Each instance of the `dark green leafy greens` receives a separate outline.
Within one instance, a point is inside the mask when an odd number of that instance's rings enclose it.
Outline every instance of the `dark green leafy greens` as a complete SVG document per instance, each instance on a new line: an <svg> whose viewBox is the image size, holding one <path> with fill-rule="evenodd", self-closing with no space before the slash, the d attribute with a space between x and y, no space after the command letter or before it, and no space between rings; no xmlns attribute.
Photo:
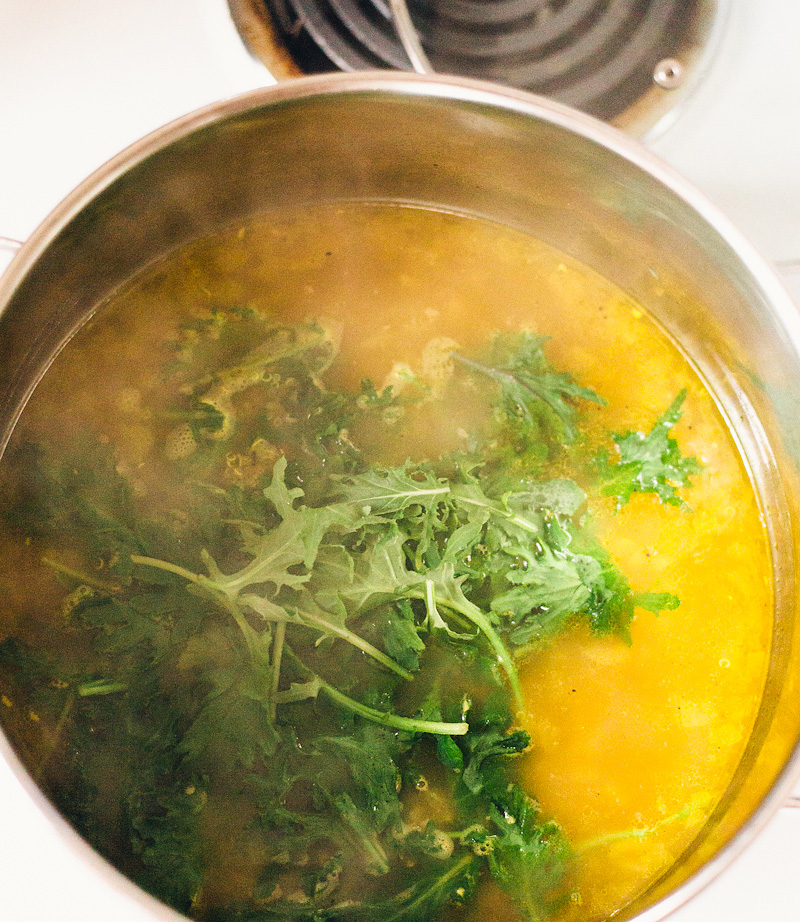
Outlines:
<svg viewBox="0 0 800 922"><path fill-rule="evenodd" d="M657 420L648 434L630 431L612 436L619 456L614 461L605 449L598 454L597 466L601 481L601 490L604 495L615 497L619 507L628 502L634 492L655 493L664 504L686 508L686 504L678 492L679 488L690 486L692 477L702 469L697 458L683 456L676 440L670 436L670 431L681 418L683 404L686 398L686 390L682 389L670 406Z"/></svg>
<svg viewBox="0 0 800 922"><path fill-rule="evenodd" d="M577 401L582 400L602 404L606 402L590 389L579 385L569 374L554 371L543 350L545 339L527 332L511 334L497 334L481 357L454 356L457 360L477 375L486 377L497 385L500 397L497 405L499 414L505 424L530 446L536 446L550 455L559 445L573 443L578 437L577 416Z"/></svg>
<svg viewBox="0 0 800 922"><path fill-rule="evenodd" d="M586 493L564 470L580 466L579 405L602 399L548 364L542 340L527 333L499 336L481 353L457 356L453 387L489 380L496 390L488 415L470 436L471 451L384 467L358 446L358 435L397 427L406 411L425 410L431 395L420 381L402 395L364 380L357 395L326 387L323 377L336 355L332 335L319 325L279 325L242 310L215 313L186 333L165 376L176 397L168 417L184 428L165 437L169 465L181 483L183 508L157 509L138 499L113 450L91 443L80 459L53 460L43 449L18 449L27 476L16 486L7 521L22 537L48 549L44 559L64 586L62 639L45 655L14 639L0 644L0 660L16 674L18 686L48 718L50 731L34 768L67 818L131 877L177 909L210 922L426 920L467 902L487 875L506 890L523 920L543 920L570 895L570 851L563 834L520 785L515 768L530 739L517 723L525 707L517 667L525 653L581 619L595 632L627 639L636 606L659 612L679 604L670 593L636 593L585 524ZM667 434L680 416L681 394L648 435L615 437L621 462L599 461L609 494L625 500L633 489L655 489L665 503L681 503L676 491L696 470Z"/></svg>

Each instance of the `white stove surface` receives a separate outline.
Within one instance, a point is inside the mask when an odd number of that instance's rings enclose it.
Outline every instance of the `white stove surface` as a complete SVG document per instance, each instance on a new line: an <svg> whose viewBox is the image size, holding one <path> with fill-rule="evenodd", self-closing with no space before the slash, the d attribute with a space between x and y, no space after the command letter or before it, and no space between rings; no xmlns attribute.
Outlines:
<svg viewBox="0 0 800 922"><path fill-rule="evenodd" d="M197 107L275 81L245 53L221 0L0 0L0 236L24 239L75 185L117 152L151 130ZM650 146L696 184L739 225L768 259L778 262L800 259L800 68L797 63L800 5L796 0L731 0L731 22L712 68L671 128ZM71 847L70 837L41 811L5 761L0 757L0 921L15 922L154 922L162 917L145 904L127 899L119 885L98 872L97 862ZM800 810L783 809L747 851L705 891L670 917L675 922L798 922L800 918Z"/></svg>

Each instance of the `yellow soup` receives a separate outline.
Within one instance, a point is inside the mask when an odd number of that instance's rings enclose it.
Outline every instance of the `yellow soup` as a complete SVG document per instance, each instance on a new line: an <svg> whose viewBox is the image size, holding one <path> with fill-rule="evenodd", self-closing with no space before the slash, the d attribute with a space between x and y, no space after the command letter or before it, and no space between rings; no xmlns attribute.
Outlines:
<svg viewBox="0 0 800 922"><path fill-rule="evenodd" d="M28 405L0 473L8 502L0 539L0 581L7 603L0 622L0 688L7 731L47 793L87 838L145 888L197 919L353 920L456 918L602 921L624 907L669 869L700 831L734 775L758 710L769 654L772 612L769 553L758 503L732 434L692 365L637 304L607 280L539 241L489 222L414 208L348 204L270 215L177 251L110 299L59 356ZM659 437L646 469L632 457ZM394 499L359 491L370 477ZM540 586L537 574L548 567L562 582ZM457 661L473 676L461 692Z"/></svg>

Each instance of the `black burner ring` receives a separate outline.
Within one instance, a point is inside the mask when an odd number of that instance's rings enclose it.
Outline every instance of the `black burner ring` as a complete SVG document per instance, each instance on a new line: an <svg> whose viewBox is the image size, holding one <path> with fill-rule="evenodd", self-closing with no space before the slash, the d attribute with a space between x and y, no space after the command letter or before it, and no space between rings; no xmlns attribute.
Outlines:
<svg viewBox="0 0 800 922"><path fill-rule="evenodd" d="M426 54L436 72L476 77L542 94L608 120L618 117L653 87L654 74L660 62L679 56L697 40L698 22L708 18L709 0L407 0L408 9ZM279 40L303 73L315 73L336 70L352 71L373 68L413 69L394 26L389 0L237 0L259 5L274 25Z"/></svg>

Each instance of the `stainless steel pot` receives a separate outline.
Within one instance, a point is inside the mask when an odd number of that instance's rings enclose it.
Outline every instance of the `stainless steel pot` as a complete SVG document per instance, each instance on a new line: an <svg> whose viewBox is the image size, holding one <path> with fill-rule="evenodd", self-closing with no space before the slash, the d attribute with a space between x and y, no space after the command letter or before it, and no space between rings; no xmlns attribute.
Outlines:
<svg viewBox="0 0 800 922"><path fill-rule="evenodd" d="M460 79L369 73L300 79L212 106L156 131L106 165L63 202L24 245L0 280L0 452L36 383L65 342L102 299L137 272L180 245L277 205L360 200L417 204L489 218L533 234L597 270L641 302L683 348L708 383L739 442L760 496L771 537L776 598L772 655L763 700L747 750L723 800L700 835L669 872L621 916L648 922L661 919L721 872L786 799L800 767L800 643L796 574L800 541L800 434L797 426L800 376L800 319L778 280L745 240L696 190L630 139L588 117L524 93ZM6 740L1 739L1 753L35 790ZM151 901L128 883L118 880L123 896ZM152 902L155 917L178 917ZM42 810L53 811L40 794Z"/></svg>

